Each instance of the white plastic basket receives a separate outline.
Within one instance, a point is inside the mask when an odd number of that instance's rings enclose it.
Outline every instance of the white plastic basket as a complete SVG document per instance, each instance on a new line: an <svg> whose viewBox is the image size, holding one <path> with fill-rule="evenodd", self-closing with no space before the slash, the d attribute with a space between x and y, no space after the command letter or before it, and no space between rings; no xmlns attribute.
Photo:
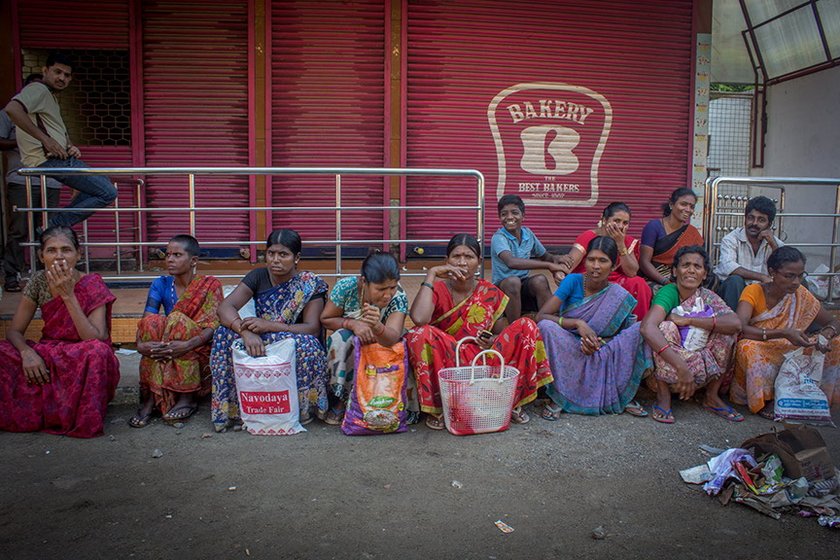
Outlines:
<svg viewBox="0 0 840 560"><path fill-rule="evenodd" d="M460 361L460 349L463 342L476 341L474 337L466 337L457 342L456 349L456 366L442 369L438 372L444 420L447 430L454 435L465 435L505 431L510 425L510 416L514 403L518 378L520 373L514 366L505 366L503 356L495 350L485 350L476 355L470 366L461 366ZM499 361L500 365L487 365L487 355L495 355ZM483 361L483 365L476 365L480 357Z"/></svg>

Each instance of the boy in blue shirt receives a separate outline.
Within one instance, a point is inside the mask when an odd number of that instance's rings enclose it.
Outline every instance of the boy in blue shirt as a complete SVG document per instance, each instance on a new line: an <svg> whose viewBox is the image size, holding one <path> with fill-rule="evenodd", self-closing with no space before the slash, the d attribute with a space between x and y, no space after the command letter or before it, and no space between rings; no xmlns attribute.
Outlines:
<svg viewBox="0 0 840 560"><path fill-rule="evenodd" d="M538 311L550 297L552 293L547 277L543 274L529 275L529 270L547 270L551 272L555 281L559 283L570 270L566 257L549 253L531 230L523 225L525 210L524 203L518 195L505 195L498 202L499 217L502 225L494 234L491 241L492 282L498 286L510 299L505 311L508 321L512 322L519 318L523 312Z"/></svg>

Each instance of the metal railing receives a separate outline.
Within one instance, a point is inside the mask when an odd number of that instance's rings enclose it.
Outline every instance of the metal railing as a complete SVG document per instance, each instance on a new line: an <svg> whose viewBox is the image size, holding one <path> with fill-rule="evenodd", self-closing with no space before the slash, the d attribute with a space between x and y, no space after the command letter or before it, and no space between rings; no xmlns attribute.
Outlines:
<svg viewBox="0 0 840 560"><path fill-rule="evenodd" d="M832 277L840 275L836 269L838 241L837 235L840 228L840 178L766 177L709 177L705 184L705 204L703 218L703 229L706 248L712 262L717 262L721 238L731 230L743 225L744 211L747 200L758 193L753 191L760 188L765 194L767 189L777 190L778 196L774 200L777 204L778 211L775 224L778 236L787 244L800 248L828 248L829 272L810 275ZM834 187L833 212L790 212L785 209L785 202L802 193L793 192L793 189L815 187ZM785 220L795 218L831 218L831 236L829 242L815 242L792 239L784 229ZM741 187L735 195L725 192L724 185ZM743 194L743 187L747 187L747 193ZM832 292L829 288L829 300Z"/></svg>
<svg viewBox="0 0 840 560"><path fill-rule="evenodd" d="M146 213L189 213L189 233L195 237L197 215L208 212L316 212L333 211L335 215L335 239L305 240L302 244L311 246L336 245L335 273L322 276L342 276L342 245L447 243L450 239L344 239L342 233L342 212L366 211L471 210L476 211L476 238L483 246L485 182L483 174L476 170L450 169L372 168L322 168L308 167L286 168L264 167L128 167L124 168L22 168L17 171L27 179L27 207L14 210L28 213L29 235L31 241L35 236L35 215L41 213L41 228L47 225L47 213L79 211L77 209L47 208L46 193L42 188L41 206L34 206L31 197L31 178L40 176L43 184L47 176L74 175L103 175L113 177L163 175L185 176L190 207L143 207L142 202L142 179L137 179L136 192L137 207L120 206L118 201L111 207L83 210L98 213L114 213L117 229L116 242L88 242L87 219L82 223L86 260L86 272L90 272L89 247L115 247L118 259L118 274L122 274L119 258L120 247L130 246L139 248L141 273L143 257L142 247L165 245L166 241L148 241L143 239L143 221ZM315 175L332 175L335 179L335 204L319 206L196 207L196 177L208 175L248 176ZM342 206L342 178L346 176L434 176L475 178L476 184L476 203L472 205L418 205ZM137 213L139 241L121 241L119 235L119 215L126 212ZM209 247L262 245L264 241L248 240L227 241L202 239L201 244ZM131 280L151 280L157 276L132 275L127 277L103 276L108 281ZM29 242L30 254L33 273L35 264L35 243ZM239 278L241 275L216 275L220 278ZM420 276L426 273L406 273L405 276Z"/></svg>

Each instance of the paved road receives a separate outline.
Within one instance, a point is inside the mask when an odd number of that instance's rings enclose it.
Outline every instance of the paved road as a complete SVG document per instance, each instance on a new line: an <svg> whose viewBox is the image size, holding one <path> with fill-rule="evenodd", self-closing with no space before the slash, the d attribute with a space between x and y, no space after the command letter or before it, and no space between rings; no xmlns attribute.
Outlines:
<svg viewBox="0 0 840 560"><path fill-rule="evenodd" d="M240 432L201 437L211 431L207 403L182 430L157 422L140 431L125 425L134 405L115 405L109 412L104 438L78 440L41 434L0 434L2 450L0 489L0 558L20 559L69 558L467 558L471 559L650 558L835 558L840 532L819 527L815 521L786 516L778 522L739 505L725 507L679 480L678 471L706 460L697 445L731 446L772 427L770 422L754 416L740 424L729 424L691 403L676 405L677 424L669 426L627 416L595 417L567 416L553 424L539 419L499 434L460 438L419 426L402 435L350 438L316 421L304 435L263 439ZM840 433L833 429L821 429L834 457L840 460ZM502 519L516 530L503 535L493 523ZM592 530L603 525L608 537L594 541ZM153 459L155 448L164 454Z"/></svg>

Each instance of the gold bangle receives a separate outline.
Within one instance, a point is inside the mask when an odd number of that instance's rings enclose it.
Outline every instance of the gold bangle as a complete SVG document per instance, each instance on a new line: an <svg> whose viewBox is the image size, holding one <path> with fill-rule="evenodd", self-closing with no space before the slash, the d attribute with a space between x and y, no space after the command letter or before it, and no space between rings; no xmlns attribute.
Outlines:
<svg viewBox="0 0 840 560"><path fill-rule="evenodd" d="M626 248L623 250L618 252L620 257L626 256L630 253L629 252Z"/></svg>

